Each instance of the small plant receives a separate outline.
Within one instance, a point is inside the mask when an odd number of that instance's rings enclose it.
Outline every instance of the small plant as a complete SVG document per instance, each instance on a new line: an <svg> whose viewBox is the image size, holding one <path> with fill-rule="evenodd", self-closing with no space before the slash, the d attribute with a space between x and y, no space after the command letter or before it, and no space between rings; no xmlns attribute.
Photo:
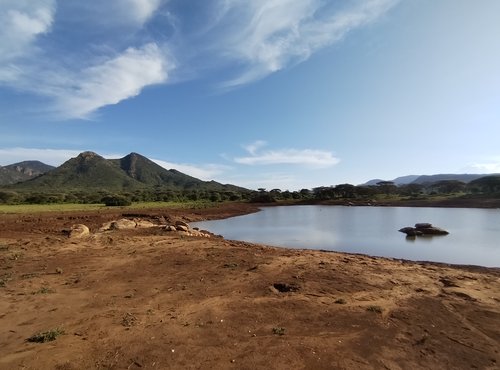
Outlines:
<svg viewBox="0 0 500 370"><path fill-rule="evenodd" d="M59 328L55 328L47 331L38 333L33 335L26 340L29 342L44 343L46 342L53 341L60 335L64 334L64 330L63 330Z"/></svg>
<svg viewBox="0 0 500 370"><path fill-rule="evenodd" d="M338 299L334 301L336 302L333 303L338 304L345 304L347 303L345 299L341 298Z"/></svg>
<svg viewBox="0 0 500 370"><path fill-rule="evenodd" d="M54 290L47 287L43 287L36 291L32 292L33 295L38 294L45 294L54 293Z"/></svg>
<svg viewBox="0 0 500 370"><path fill-rule="evenodd" d="M371 312L378 313L379 313L379 314L383 312L383 309L379 306L373 305L371 305L367 307L366 310Z"/></svg>
<svg viewBox="0 0 500 370"><path fill-rule="evenodd" d="M5 287L8 281L10 281L12 277L12 274L8 273L6 274L0 275L0 287Z"/></svg>
<svg viewBox="0 0 500 370"><path fill-rule="evenodd" d="M9 259L14 261L17 260L22 257L22 253L20 252L15 252L10 255Z"/></svg>
<svg viewBox="0 0 500 370"><path fill-rule="evenodd" d="M275 327L272 329L273 333L273 334L281 336L285 334L286 329L282 327Z"/></svg>

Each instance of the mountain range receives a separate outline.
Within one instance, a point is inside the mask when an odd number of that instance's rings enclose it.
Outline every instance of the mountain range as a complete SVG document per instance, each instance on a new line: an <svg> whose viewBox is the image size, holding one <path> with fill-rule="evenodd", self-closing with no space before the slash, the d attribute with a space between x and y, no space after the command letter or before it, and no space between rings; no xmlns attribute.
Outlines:
<svg viewBox="0 0 500 370"><path fill-rule="evenodd" d="M7 187L13 190L24 190L41 192L59 190L78 190L131 191L143 189L160 188L164 190L197 190L220 191L249 191L247 189L233 185L227 185L212 181L203 181L180 172L174 169L167 170L140 154L132 153L120 159L106 159L96 153L87 151L80 154L76 157L72 158L56 168L47 165L37 167L39 172L32 170L32 177ZM14 165L1 168L10 168Z"/></svg>
<svg viewBox="0 0 500 370"><path fill-rule="evenodd" d="M492 174L438 174L434 175L410 175L399 177L389 181L393 182L395 185L418 184L428 184L441 181L451 180L460 181L466 183L470 182L483 177L494 175ZM372 179L362 185L375 185L382 181L386 181L388 180L376 179Z"/></svg>
<svg viewBox="0 0 500 370"><path fill-rule="evenodd" d="M5 166L0 166L0 186L14 190L43 192L65 190L76 190L131 191L145 189L180 190L230 191L248 192L248 189L228 184L223 184L213 181L203 181L173 169L166 169L138 153L132 153L120 159L106 159L96 153L87 151L67 161L57 168L35 160L21 162ZM396 178L390 181L397 185L414 184L427 184L445 180L455 180L467 183L492 174L437 174L435 175L409 175ZM373 179L362 185L373 185L386 180L378 179Z"/></svg>

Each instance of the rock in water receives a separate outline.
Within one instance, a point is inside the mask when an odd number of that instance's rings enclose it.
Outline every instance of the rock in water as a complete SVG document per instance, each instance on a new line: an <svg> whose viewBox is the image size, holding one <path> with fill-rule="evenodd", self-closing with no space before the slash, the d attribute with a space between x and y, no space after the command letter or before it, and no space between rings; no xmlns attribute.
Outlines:
<svg viewBox="0 0 500 370"><path fill-rule="evenodd" d="M446 235L450 233L442 228L436 227L429 223L418 223L413 227L405 227L398 230L400 232L404 233L408 236L434 235Z"/></svg>

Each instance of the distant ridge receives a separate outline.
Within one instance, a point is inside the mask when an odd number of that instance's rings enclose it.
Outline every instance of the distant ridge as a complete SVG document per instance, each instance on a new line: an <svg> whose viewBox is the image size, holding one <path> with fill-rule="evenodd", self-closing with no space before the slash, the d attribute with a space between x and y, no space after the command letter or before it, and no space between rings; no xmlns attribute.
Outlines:
<svg viewBox="0 0 500 370"><path fill-rule="evenodd" d="M249 191L247 189L232 185L224 185L214 181L204 181L182 173L174 169L168 170L160 166L149 159L137 153L132 153L120 159L106 159L94 152L86 151L67 161L60 166L35 178L10 186L16 189L34 191L77 190L85 191L89 190L114 191L132 191L136 190L160 188L164 190L195 190L234 191Z"/></svg>
<svg viewBox="0 0 500 370"><path fill-rule="evenodd" d="M393 184L399 185L411 183L420 177L420 175L408 175L406 176L399 177L392 180L388 180L391 181L395 183ZM382 181L387 181L387 180L377 179L372 179L374 180L370 180L364 184L362 185L378 185L376 184Z"/></svg>
<svg viewBox="0 0 500 370"><path fill-rule="evenodd" d="M460 182L468 183L479 178L492 175L493 174L437 174L435 175L424 175L420 176L415 180L411 183L420 184L432 183L435 182L449 180L462 181Z"/></svg>
<svg viewBox="0 0 500 370"><path fill-rule="evenodd" d="M35 160L30 161L25 161L12 164L5 166L0 166L0 185L7 185L14 184L20 182L26 181L33 178L43 174L55 168L55 167L46 164Z"/></svg>
<svg viewBox="0 0 500 370"><path fill-rule="evenodd" d="M399 177L392 180L373 179L363 184L367 186L371 185L375 185L381 181L393 181L396 185L417 184L428 184L436 182L448 180L459 181L467 183L486 176L496 175L494 174L436 174L434 175L411 175Z"/></svg>

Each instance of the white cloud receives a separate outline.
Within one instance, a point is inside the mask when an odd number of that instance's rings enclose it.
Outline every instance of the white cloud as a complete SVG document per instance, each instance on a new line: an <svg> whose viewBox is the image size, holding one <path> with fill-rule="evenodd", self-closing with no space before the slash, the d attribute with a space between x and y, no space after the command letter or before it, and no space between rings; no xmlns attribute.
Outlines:
<svg viewBox="0 0 500 370"><path fill-rule="evenodd" d="M146 22L152 16L162 3L162 0L120 0L119 3L122 4L123 8L128 10L128 13L132 16L136 18L136 20L142 23Z"/></svg>
<svg viewBox="0 0 500 370"><path fill-rule="evenodd" d="M168 73L173 67L156 44L152 43L139 48L129 48L120 55L101 64L93 66L68 77L70 82L59 79L61 83L50 87L50 81L46 81L45 92L49 95L53 95L57 102L58 113L69 118L87 118L91 113L104 106L118 103L121 101L138 95L144 87L165 82L168 77Z"/></svg>
<svg viewBox="0 0 500 370"><path fill-rule="evenodd" d="M58 166L69 159L78 155L82 151L63 149L48 149L28 148L16 147L14 148L8 148L0 149L0 157L2 162L1 165L6 165L28 160L37 160L50 165Z"/></svg>
<svg viewBox="0 0 500 370"><path fill-rule="evenodd" d="M88 118L101 107L117 103L140 94L144 87L169 81L193 78L212 69L229 67L227 71L235 71L234 78L225 84L226 88L255 81L292 64L306 60L313 53L340 40L349 31L376 20L400 0L353 0L347 3L321 0L216 0L200 6L203 10L195 18L189 11L175 12L178 8L165 6L164 12L160 11L168 0L111 0L94 4L93 2L57 2L53 0L3 0L0 6L0 83L11 88L49 98L48 111L58 113L58 119ZM161 13L153 32L144 26L151 18ZM60 33L54 36L52 30L56 30Z"/></svg>
<svg viewBox="0 0 500 370"><path fill-rule="evenodd" d="M225 18L219 22L225 27L229 27L229 31L225 28L226 36L222 41L221 54L247 65L244 71L236 78L226 83L227 87L241 85L262 78L285 67L290 64L306 60L315 51L339 41L350 31L374 21L395 5L400 0L375 0L355 1L353 6L340 10L334 7L331 2L327 2L315 0L256 0L252 1L238 0L226 0ZM220 39L215 47L221 46Z"/></svg>
<svg viewBox="0 0 500 370"><path fill-rule="evenodd" d="M181 172L199 179L207 181L213 180L217 176L227 171L230 167L222 165L214 164L200 165L186 164L176 163L160 160L154 159L150 159L154 162L166 169L175 169Z"/></svg>
<svg viewBox="0 0 500 370"><path fill-rule="evenodd" d="M55 11L55 0L41 0L34 2L30 0L3 0L0 4L0 62L6 62L30 53L32 44L37 37L50 31L53 22Z"/></svg>
<svg viewBox="0 0 500 370"><path fill-rule="evenodd" d="M56 118L87 118L98 109L138 95L144 87L166 82L174 64L165 47L153 42L127 48L117 47L121 52L116 53L112 43L106 44L117 36L109 31L110 37L101 41L103 45L84 44L73 50L58 52L65 53L64 57L55 56L42 49L37 39L38 36L49 32L54 21L56 5L55 0L41 0L36 2L25 0L7 0L0 4L0 83L18 90L50 98L52 102L46 106L46 110L56 114ZM164 0L114 0L94 8L99 9L81 17L89 23L84 26L96 25L104 19L108 20L118 18L122 21L124 12L134 17L128 22L145 23L157 10ZM69 5L74 20L79 18L73 13L80 8L76 5ZM84 4L81 8L82 13L92 8ZM126 36L130 44L133 40L130 35ZM101 17L108 11L108 17ZM121 43L116 40L117 46Z"/></svg>
<svg viewBox="0 0 500 370"><path fill-rule="evenodd" d="M497 161L493 161L481 163L477 163L473 164L470 166L475 172L486 173L500 173L500 159L495 160Z"/></svg>
<svg viewBox="0 0 500 370"><path fill-rule="evenodd" d="M266 142L262 140L258 140L248 145L244 145L243 148L252 155L255 155L256 151L261 148L268 144Z"/></svg>
<svg viewBox="0 0 500 370"><path fill-rule="evenodd" d="M331 152L311 149L285 149L258 151L266 142L258 140L252 144L243 147L249 152L250 156L233 158L236 163L248 165L270 165L281 164L302 165L307 167L320 168L329 167L339 163L340 160L334 156Z"/></svg>

